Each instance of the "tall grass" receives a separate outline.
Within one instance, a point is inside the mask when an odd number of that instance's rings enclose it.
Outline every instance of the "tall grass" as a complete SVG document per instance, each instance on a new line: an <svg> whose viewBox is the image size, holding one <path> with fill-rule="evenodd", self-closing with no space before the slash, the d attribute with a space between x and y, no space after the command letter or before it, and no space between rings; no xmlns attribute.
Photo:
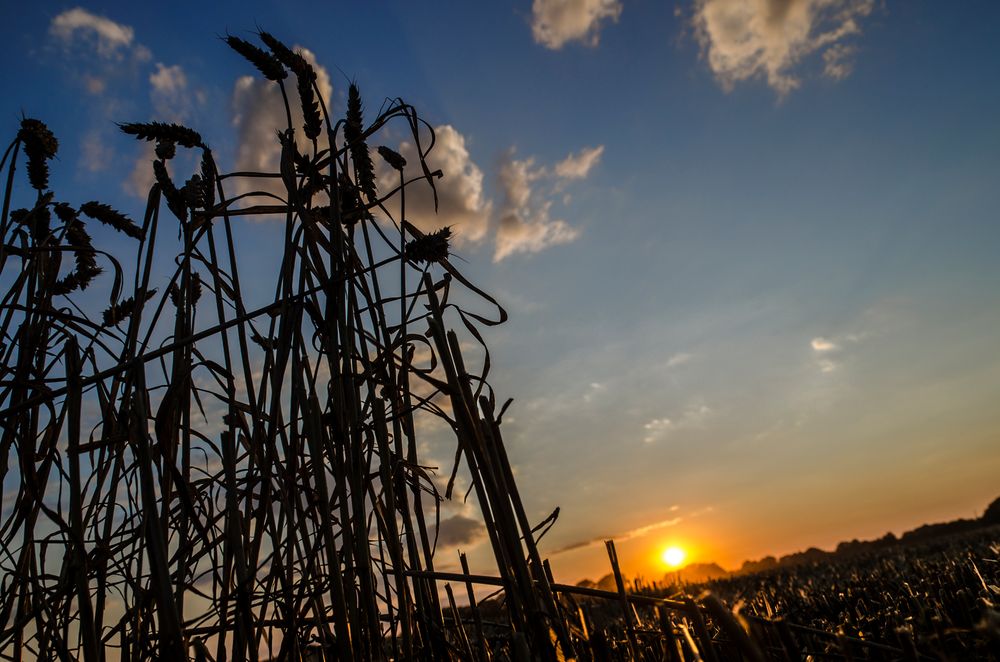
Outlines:
<svg viewBox="0 0 1000 662"><path fill-rule="evenodd" d="M451 428L466 462L510 601L510 626L540 650L551 650L550 631L560 631L537 557L501 444L494 397L484 370L467 367L447 317L459 317L473 342L482 342L479 327L504 321L505 312L449 263L449 231L425 234L404 220L406 188L436 185L425 158L434 145L433 131L409 104L396 98L366 123L359 89L351 84L344 119L333 118L310 63L270 34L258 34L264 48L232 36L225 41L281 90L287 124L276 128L282 156L278 172L222 173L203 137L188 127L157 122L120 124L122 132L155 144L154 179L141 223L100 202L66 203L50 191L48 165L59 145L44 122L26 118L7 152L0 263L3 267L0 472L5 490L1 529L0 653L15 658L146 659L298 659L314 645L338 659L447 658L455 652L435 581L435 538L442 496L419 458L415 416L434 415ZM235 241L237 216L271 216L284 223L284 244L273 302L248 310ZM398 175L398 186L379 192L368 143L391 125L418 147L417 176L405 178L405 160L385 144L377 152ZM120 257L95 245L87 229L94 220L123 234L134 247ZM33 199L26 208L10 211L18 159L24 153ZM459 287L495 306L493 319L466 311L449 299ZM185 182L175 181L178 150L194 151L201 165ZM173 274L164 281L153 268L174 244ZM403 201L398 219L386 207L394 197ZM420 366L411 360L418 347L431 356ZM279 179L283 190L257 186Z"/></svg>
<svg viewBox="0 0 1000 662"><path fill-rule="evenodd" d="M431 188L442 175L425 161L434 146L434 132L403 99L388 100L374 119L365 120L360 90L351 84L342 118L335 117L308 60L263 31L259 46L231 35L224 41L280 90L287 122L274 130L282 154L277 172L222 172L206 142L193 128L158 122L120 124L122 132L155 146L152 184L141 220L100 202L63 200L51 189L49 167L59 143L43 121L24 118L0 165L6 173L0 219L0 482L0 655L5 659L147 660L378 659L602 659L621 654L652 659L670 650L710 659L714 643L697 604L627 594L612 545L608 547L620 590L610 594L554 584L519 495L500 429L503 410L487 380L489 363L482 329L507 319L502 308L449 262L450 230L426 234L406 220L406 191L415 186ZM496 576L473 576L463 555L461 574L440 572L436 538L442 499L452 498L458 464L468 475L495 560ZM284 224L280 263L269 302L247 293L237 235L247 215ZM419 418L436 417L452 435L457 465L442 495L420 456ZM574 596L604 600L624 611L627 637L593 624ZM377 176L370 144L390 132L416 146L417 162L409 164L386 144L376 146L394 185ZM499 587L503 600L478 603L474 584ZM180 182L179 153L199 164L194 175ZM458 606L450 580L463 585L469 606ZM466 362L467 344L481 345L483 361ZM464 308L469 302L494 308L492 317ZM734 644L748 655L756 650L745 638ZM16 178L23 165L28 187Z"/></svg>

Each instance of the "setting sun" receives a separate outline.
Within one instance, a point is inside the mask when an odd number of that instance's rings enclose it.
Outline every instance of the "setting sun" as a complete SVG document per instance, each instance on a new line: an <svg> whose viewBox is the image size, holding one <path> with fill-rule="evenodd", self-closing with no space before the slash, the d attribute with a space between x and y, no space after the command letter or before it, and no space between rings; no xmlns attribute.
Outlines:
<svg viewBox="0 0 1000 662"><path fill-rule="evenodd" d="M671 546L664 550L661 556L662 561L667 565L675 568L680 566L684 561L686 554L684 550L675 546Z"/></svg>

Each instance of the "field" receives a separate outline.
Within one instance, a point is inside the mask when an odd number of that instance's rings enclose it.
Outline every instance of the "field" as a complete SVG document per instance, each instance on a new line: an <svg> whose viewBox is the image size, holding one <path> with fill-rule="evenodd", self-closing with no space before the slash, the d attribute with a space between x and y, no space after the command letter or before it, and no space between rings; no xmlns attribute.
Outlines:
<svg viewBox="0 0 1000 662"><path fill-rule="evenodd" d="M1000 655L1000 612L996 611L1000 594L1000 528L994 527L977 532L930 541L917 545L898 545L886 551L848 556L834 563L803 564L790 568L714 581L703 585L686 587L690 591L710 590L743 615L768 618L781 617L791 623L861 639L886 643L936 659L998 659Z"/></svg>

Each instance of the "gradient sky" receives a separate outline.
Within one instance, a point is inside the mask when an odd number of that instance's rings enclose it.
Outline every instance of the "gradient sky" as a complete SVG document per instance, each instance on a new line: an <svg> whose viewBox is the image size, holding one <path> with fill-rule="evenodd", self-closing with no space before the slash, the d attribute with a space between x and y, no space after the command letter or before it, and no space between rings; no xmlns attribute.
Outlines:
<svg viewBox="0 0 1000 662"><path fill-rule="evenodd" d="M258 24L288 43L305 46L329 82L337 115L349 80L356 79L372 111L385 96L404 98L438 129L445 204L440 219L416 218L426 226L454 223L464 271L509 308L510 323L488 331L498 398L516 398L503 426L519 485L534 521L561 505L561 518L542 543L559 580L595 579L609 571L601 539L615 536L626 574L659 575L658 552L669 543L685 546L691 559L737 566L742 560L905 530L922 522L978 515L1000 492L1000 61L1000 5L990 0L686 0L676 3L618 0L398 3L303 3L254 1L235 3L26 3L4 16L0 113L12 138L22 113L45 120L62 141L52 184L66 200L100 199L137 215L143 206L134 164L148 157L111 122L159 119L184 122L201 131L226 168L274 159L273 132L260 130L274 111L251 67L216 38L227 31L249 39ZM279 229L247 223L241 241L246 252L266 260ZM457 545L483 557L482 532L473 527L455 533ZM472 516L468 508L451 505L445 515Z"/></svg>

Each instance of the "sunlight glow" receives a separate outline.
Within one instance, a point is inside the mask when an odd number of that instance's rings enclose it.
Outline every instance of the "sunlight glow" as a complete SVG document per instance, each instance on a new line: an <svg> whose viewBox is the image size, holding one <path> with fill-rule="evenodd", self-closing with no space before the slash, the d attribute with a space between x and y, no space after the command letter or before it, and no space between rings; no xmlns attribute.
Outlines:
<svg viewBox="0 0 1000 662"><path fill-rule="evenodd" d="M672 546L667 548L662 552L661 559L667 565L675 568L680 566L684 561L686 554L684 550L676 546Z"/></svg>

